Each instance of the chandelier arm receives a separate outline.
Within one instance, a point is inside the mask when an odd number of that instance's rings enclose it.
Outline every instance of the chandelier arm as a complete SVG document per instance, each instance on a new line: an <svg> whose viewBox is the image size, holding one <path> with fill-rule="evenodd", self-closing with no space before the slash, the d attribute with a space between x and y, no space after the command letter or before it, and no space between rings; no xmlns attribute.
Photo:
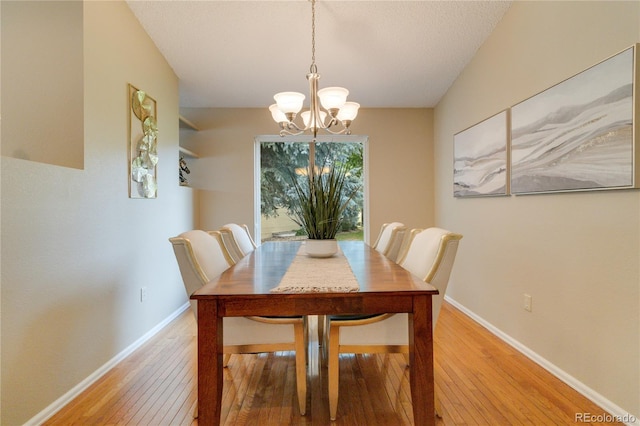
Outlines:
<svg viewBox="0 0 640 426"><path fill-rule="evenodd" d="M305 131L301 130L297 132L292 132L288 130L284 129L282 129L279 133L280 136L283 137L288 135L291 136L297 136L303 134L304 132Z"/></svg>
<svg viewBox="0 0 640 426"><path fill-rule="evenodd" d="M350 134L350 132L348 128L351 123L347 124L341 120L336 117L330 115L330 119L328 123L324 126L322 128L328 132L334 134L344 134L342 133ZM339 130L335 131L330 128L333 126L341 126L341 130Z"/></svg>
<svg viewBox="0 0 640 426"><path fill-rule="evenodd" d="M336 135L345 134L349 135L351 133L349 129L343 125L343 126L339 131L335 131L331 129L328 127L323 127L323 131L324 130L331 134ZM341 123L340 120L339 123Z"/></svg>
<svg viewBox="0 0 640 426"><path fill-rule="evenodd" d="M308 127L302 127L302 128L293 120L286 123L285 123L287 131L288 130L293 131L293 129L294 129L300 132L304 132L304 131L308 130Z"/></svg>

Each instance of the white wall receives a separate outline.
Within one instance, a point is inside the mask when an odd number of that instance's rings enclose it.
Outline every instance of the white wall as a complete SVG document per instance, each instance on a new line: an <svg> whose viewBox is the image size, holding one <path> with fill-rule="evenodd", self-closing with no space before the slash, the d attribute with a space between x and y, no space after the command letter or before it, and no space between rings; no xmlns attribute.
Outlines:
<svg viewBox="0 0 640 426"><path fill-rule="evenodd" d="M178 138L178 84L176 76L136 20L124 2L84 2L84 169L75 169L5 157L1 162L2 290L1 310L2 364L2 425L24 424L183 305L187 300L168 238L193 227L192 189L179 187L177 178ZM153 200L128 199L128 101L127 82L147 92L157 100L159 133L158 198ZM148 287L148 301L140 303L141 286ZM32 126L38 118L24 116L23 126Z"/></svg>
<svg viewBox="0 0 640 426"><path fill-rule="evenodd" d="M464 234L448 292L449 296L500 330L518 341L595 392L601 403L640 416L640 192L636 190L574 193L476 199L454 199L452 195L452 146L454 134L559 82L640 41L640 2L560 2L516 1L492 34L437 107L435 113L436 216L438 225ZM524 292L533 296L533 311L529 313L522 308Z"/></svg>

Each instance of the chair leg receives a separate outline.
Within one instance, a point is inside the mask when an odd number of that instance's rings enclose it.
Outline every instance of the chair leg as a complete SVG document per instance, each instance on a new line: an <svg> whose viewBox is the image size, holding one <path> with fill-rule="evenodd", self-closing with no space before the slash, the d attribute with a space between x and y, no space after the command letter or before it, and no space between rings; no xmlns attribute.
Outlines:
<svg viewBox="0 0 640 426"><path fill-rule="evenodd" d="M317 316L318 328L318 341L320 346L324 345L325 338L324 334L325 328L325 315L319 315Z"/></svg>
<svg viewBox="0 0 640 426"><path fill-rule="evenodd" d="M329 337L330 321L329 316L324 315L319 317L319 323L322 319L322 334L319 333L319 338L321 337L322 341L321 348L321 363L322 367L326 367L328 360Z"/></svg>
<svg viewBox="0 0 640 426"><path fill-rule="evenodd" d="M306 414L306 402L307 386L306 363L306 332L305 334L306 325L304 322L294 323L295 353L296 360L295 362L296 368L297 392L300 412L301 416Z"/></svg>
<svg viewBox="0 0 640 426"><path fill-rule="evenodd" d="M224 353L223 363L223 367L227 367L230 359L231 355L230 353L226 353L225 355Z"/></svg>
<svg viewBox="0 0 640 426"><path fill-rule="evenodd" d="M194 407L193 416L193 418L196 419L198 418L198 404L197 399Z"/></svg>
<svg viewBox="0 0 640 426"><path fill-rule="evenodd" d="M339 378L339 327L333 326L328 321L328 327L324 330L329 333L328 346L328 385L329 395L330 417L331 421L336 420L338 400Z"/></svg>

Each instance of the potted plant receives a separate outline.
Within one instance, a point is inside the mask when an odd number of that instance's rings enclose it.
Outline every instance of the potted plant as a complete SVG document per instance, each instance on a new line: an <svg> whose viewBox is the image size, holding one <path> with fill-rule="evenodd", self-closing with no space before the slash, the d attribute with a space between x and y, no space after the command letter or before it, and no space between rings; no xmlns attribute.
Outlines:
<svg viewBox="0 0 640 426"><path fill-rule="evenodd" d="M306 175L302 178L292 174L291 178L293 185L295 203L292 210L293 215L292 219L307 232L308 239L305 244L307 255L314 257L331 257L337 252L337 242L335 238L341 227L343 214L349 203L357 193L358 188L350 189L347 183L347 170L342 166L324 166L319 168L307 169Z"/></svg>

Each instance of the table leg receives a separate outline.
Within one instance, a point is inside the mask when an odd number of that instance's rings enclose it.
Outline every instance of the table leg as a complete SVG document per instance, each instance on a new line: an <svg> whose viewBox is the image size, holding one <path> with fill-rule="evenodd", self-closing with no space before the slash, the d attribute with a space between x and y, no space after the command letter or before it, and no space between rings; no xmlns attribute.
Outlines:
<svg viewBox="0 0 640 426"><path fill-rule="evenodd" d="M410 361L410 382L414 421L414 425L435 425L434 375L433 366L433 339L431 295L422 295L413 297L413 313L409 315L409 339Z"/></svg>
<svg viewBox="0 0 640 426"><path fill-rule="evenodd" d="M198 424L219 426L220 422L223 384L223 320L218 315L217 300L199 299L198 304Z"/></svg>

